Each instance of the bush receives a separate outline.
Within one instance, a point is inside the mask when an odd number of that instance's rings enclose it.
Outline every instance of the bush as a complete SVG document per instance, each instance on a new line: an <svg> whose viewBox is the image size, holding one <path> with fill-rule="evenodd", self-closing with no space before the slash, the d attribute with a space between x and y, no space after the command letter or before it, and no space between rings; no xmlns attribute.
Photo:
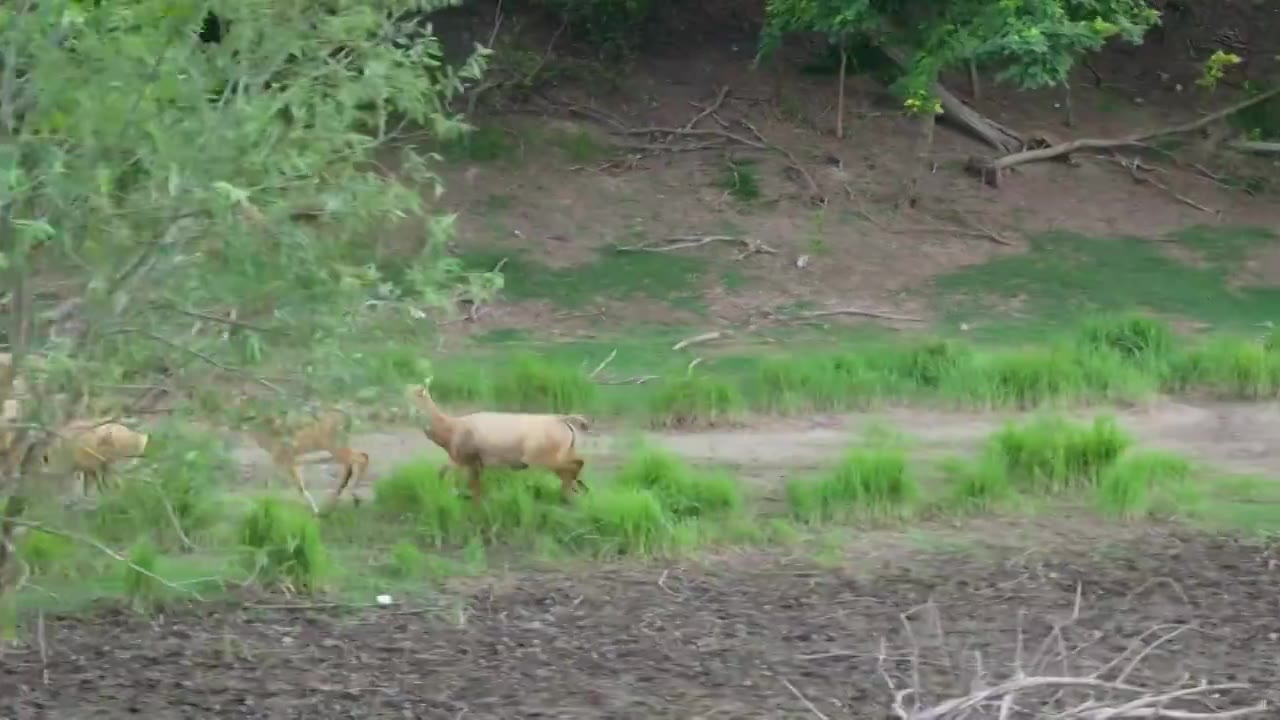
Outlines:
<svg viewBox="0 0 1280 720"><path fill-rule="evenodd" d="M1008 425L992 437L992 450L1002 461L1013 483L1023 489L1047 493L1052 493L1077 487L1095 485L1101 472L1115 462L1132 441L1111 418L1098 417L1088 427L1055 417L1040 417L1022 426Z"/></svg>
<svg viewBox="0 0 1280 720"><path fill-rule="evenodd" d="M723 422L733 420L741 414L745 404L738 388L729 382L701 375L690 375L676 380L663 382L652 398L651 405L654 427L680 427Z"/></svg>
<svg viewBox="0 0 1280 720"><path fill-rule="evenodd" d="M313 514L296 505L286 504L276 498L268 497L256 500L252 509L242 522L239 535L241 545L248 551L247 560L255 579L261 584L276 584L297 592L310 592L318 589L320 582L329 570L329 557L321 538L319 525Z"/></svg>
<svg viewBox="0 0 1280 720"><path fill-rule="evenodd" d="M518 355L499 375L493 386L494 400L505 409L515 411L561 413L581 413L591 411L597 399L597 387L583 372L576 368L552 364L529 354Z"/></svg>
<svg viewBox="0 0 1280 720"><path fill-rule="evenodd" d="M700 474L673 453L663 448L641 445L626 460L616 476L615 483L620 487L652 491L658 498L665 510L677 518L690 518L729 513L738 510L743 504L742 490L733 476L722 472Z"/></svg>
<svg viewBox="0 0 1280 720"><path fill-rule="evenodd" d="M830 472L818 479L798 479L787 482L786 495L790 509L797 518L810 522L838 519L854 511L860 511L872 515L898 514L920 496L919 484L908 473L905 453L898 448L884 447L854 448L848 452Z"/></svg>
<svg viewBox="0 0 1280 720"><path fill-rule="evenodd" d="M1136 519L1155 515L1174 516L1194 510L1200 499L1199 491L1193 484L1193 472L1191 464L1184 458L1163 452L1145 451L1127 454L1101 474L1095 496L1098 507L1103 513L1125 519Z"/></svg>
<svg viewBox="0 0 1280 720"><path fill-rule="evenodd" d="M1099 317L1084 324L1080 332L1079 339L1081 346L1091 352L1106 352L1115 353L1128 362L1149 367L1157 366L1167 362L1172 354L1176 339L1171 328L1164 322L1136 314Z"/></svg>

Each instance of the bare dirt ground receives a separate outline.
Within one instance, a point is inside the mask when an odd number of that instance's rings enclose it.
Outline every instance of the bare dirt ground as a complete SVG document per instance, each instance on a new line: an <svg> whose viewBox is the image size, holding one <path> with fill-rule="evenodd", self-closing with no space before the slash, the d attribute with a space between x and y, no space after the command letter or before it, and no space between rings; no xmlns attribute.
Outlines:
<svg viewBox="0 0 1280 720"><path fill-rule="evenodd" d="M834 460L869 428L886 428L900 433L916 457L930 458L975 452L982 440L1009 420L1028 419L1027 413L979 413L890 407L881 411L850 415L824 415L791 419L765 418L746 426L693 433L653 433L652 438L696 464L731 467L744 479L765 486L775 485L796 474L817 469ZM1273 441L1280 431L1280 406L1254 403L1202 403L1164 399L1145 406L1126 409L1075 410L1070 415L1084 421L1099 414L1112 414L1145 447L1166 449L1189 457L1223 472L1280 477L1280 447ZM444 457L417 428L395 428L353 436L351 444L371 454L370 482L359 490L363 496L371 491L371 484L400 464L422 456ZM589 473L611 467L626 450L623 435L604 432L588 436L584 443ZM250 443L235 449L245 480L262 482L270 471L267 454ZM333 483L325 467L309 466L303 468L310 485L323 488Z"/></svg>
<svg viewBox="0 0 1280 720"><path fill-rule="evenodd" d="M21 647L0 658L0 693L7 718L235 717L244 718L388 717L403 718L749 718L817 717L786 685L790 684L828 718L889 718L890 695L876 664L882 637L889 657L884 668L900 688L910 683L910 645L900 616L932 599L941 615L945 641L940 641L927 614L917 609L911 626L921 659L920 683L932 703L969 692L967 681L945 666L972 667L977 652L988 674L1007 677L1022 609L1029 658L1054 623L1070 618L1079 586L1081 615L1063 630L1070 674L1095 673L1147 632L1146 643L1181 626L1192 626L1150 652L1129 683L1162 688L1206 682L1247 682L1259 691L1181 707L1202 712L1280 697L1280 576L1267 550L1224 539L1134 532L1103 555L1059 548L1045 554L1008 550L958 556L905 557L873 552L835 570L777 557L723 558L694 567L605 567L577 573L548 572L503 578L461 596L461 604L441 612L411 609L347 611L234 607L178 609L153 620L117 611L46 620L45 647Z"/></svg>

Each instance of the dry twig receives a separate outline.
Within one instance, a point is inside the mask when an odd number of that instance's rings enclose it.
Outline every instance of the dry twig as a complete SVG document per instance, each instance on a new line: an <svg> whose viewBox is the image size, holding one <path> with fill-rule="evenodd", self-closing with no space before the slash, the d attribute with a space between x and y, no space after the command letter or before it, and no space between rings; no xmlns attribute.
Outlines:
<svg viewBox="0 0 1280 720"><path fill-rule="evenodd" d="M1182 625L1150 642L1144 640L1153 630L1143 633L1131 647L1092 673L1072 673L1071 660L1081 649L1068 649L1061 631L1079 617L1082 591L1078 584L1072 615L1064 621L1056 622L1035 653L1028 656L1021 613L1018 620L1016 641L1009 676L995 681L983 666L981 654L974 653L974 667L968 694L930 703L918 669L925 663L908 618L921 608L934 608L933 623L945 648L941 621L932 602L902 615L910 648L911 678L904 688L886 670L890 655L882 638L878 658L879 673L893 697L891 712L901 720L959 720L977 717L995 717L1005 720L1020 718L1054 718L1058 720L1113 720L1143 718L1170 718L1176 720L1216 720L1254 716L1267 712L1268 704L1265 700L1232 709L1216 709L1205 701L1228 691L1250 691L1248 684L1232 683L1157 688L1128 681L1131 674L1154 650L1190 627ZM1123 670L1112 679L1107 676L1123 663ZM1060 665L1061 671L1045 672L1050 664ZM1178 707L1192 703L1207 710Z"/></svg>
<svg viewBox="0 0 1280 720"><path fill-rule="evenodd" d="M678 342L672 346L672 351L678 351L699 343L708 342L726 337L730 334L726 331L711 331L687 338Z"/></svg>
<svg viewBox="0 0 1280 720"><path fill-rule="evenodd" d="M724 242L744 245L744 250L734 259L739 260L753 254L777 254L777 250L757 240L732 236L718 235L684 235L670 237L659 243L653 243L636 246L615 246L615 252L667 252L700 247L716 242Z"/></svg>

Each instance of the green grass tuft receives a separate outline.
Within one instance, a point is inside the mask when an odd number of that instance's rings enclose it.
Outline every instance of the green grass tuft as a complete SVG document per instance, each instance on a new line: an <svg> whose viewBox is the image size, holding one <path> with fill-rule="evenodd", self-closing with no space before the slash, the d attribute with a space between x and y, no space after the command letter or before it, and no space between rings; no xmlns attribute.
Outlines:
<svg viewBox="0 0 1280 720"><path fill-rule="evenodd" d="M563 413L580 413L590 411L595 405L597 398L597 387L580 369L556 364L528 354L523 354L516 357L499 375L493 387L494 401L503 409L513 411Z"/></svg>
<svg viewBox="0 0 1280 720"><path fill-rule="evenodd" d="M729 514L741 508L744 502L741 487L733 476L724 472L699 473L675 454L663 448L642 445L631 453L616 475L615 482L619 487L652 491L659 499L665 510L677 518L690 518Z"/></svg>
<svg viewBox="0 0 1280 720"><path fill-rule="evenodd" d="M1096 504L1103 513L1124 519L1136 519L1154 516L1170 517L1195 513L1202 499L1198 489L1193 482L1193 469L1191 463L1179 456L1157 451L1130 452L1102 472L1095 493Z"/></svg>
<svg viewBox="0 0 1280 720"><path fill-rule="evenodd" d="M126 597L133 608L138 611L145 612L155 608L162 601L164 586L155 578L160 556L156 547L150 540L144 539L134 544L128 555L129 564L122 565L124 575L123 584Z"/></svg>
<svg viewBox="0 0 1280 720"><path fill-rule="evenodd" d="M606 486L580 498L579 530L565 540L570 546L604 555L641 555L659 552L672 545L674 523L655 492L646 489Z"/></svg>
<svg viewBox="0 0 1280 720"><path fill-rule="evenodd" d="M786 484L786 497L791 511L798 519L808 522L830 521L856 514L872 516L899 515L920 496L920 487L908 471L905 453L901 449L890 447L868 447L851 449L826 475L813 479L793 479Z"/></svg>
<svg viewBox="0 0 1280 720"><path fill-rule="evenodd" d="M426 554L410 541L400 541L391 548L389 561L386 565L389 576L400 579L412 579L426 576L430 567L430 561Z"/></svg>
<svg viewBox="0 0 1280 720"><path fill-rule="evenodd" d="M725 165L718 185L735 199L741 202L751 202L759 199L762 193L757 169L754 162L749 160L734 160L730 159Z"/></svg>
<svg viewBox="0 0 1280 720"><path fill-rule="evenodd" d="M1167 388L1176 393L1201 388L1221 398L1254 400L1274 397L1280 394L1280 354L1269 351L1264 343L1245 338L1214 338L1202 347L1193 349L1175 360L1168 373Z"/></svg>
<svg viewBox="0 0 1280 720"><path fill-rule="evenodd" d="M456 492L455 485L450 477L439 478L439 465L425 460L416 460L399 466L374 485L374 506L381 513L391 519L410 523L421 538L432 546L438 547L465 540L468 530L466 501Z"/></svg>
<svg viewBox="0 0 1280 720"><path fill-rule="evenodd" d="M1020 426L1010 424L992 437L992 450L1003 462L1015 487L1038 494L1051 494L1082 486L1089 487L1096 485L1100 474L1114 463L1132 443L1131 438L1120 429L1112 418L1098 417L1089 425L1082 425L1051 416L1043 416Z"/></svg>
<svg viewBox="0 0 1280 720"><path fill-rule="evenodd" d="M1009 477L1009 470L998 455L992 452L986 452L976 461L958 458L949 458L940 465L945 481L949 506L966 511L989 511L1012 498L1014 490Z"/></svg>
<svg viewBox="0 0 1280 720"><path fill-rule="evenodd" d="M242 521L239 535L241 544L247 551L247 559L254 577L259 583L286 587L296 592L311 592L318 589L321 581L331 568L328 552L321 538L320 527L315 517L300 506L285 503L275 497L258 498L248 515Z"/></svg>
<svg viewBox="0 0 1280 720"><path fill-rule="evenodd" d="M760 364L754 377L748 380L753 389L752 398L766 411L787 412L840 410L863 406L882 393L884 378L863 358L853 355L802 355L771 358Z"/></svg>
<svg viewBox="0 0 1280 720"><path fill-rule="evenodd" d="M1087 351L1116 353L1127 361L1147 367L1158 367L1169 360L1175 346L1175 336L1168 324L1159 320L1135 314L1125 314L1100 317L1086 322L1080 331L1080 343Z"/></svg>
<svg viewBox="0 0 1280 720"><path fill-rule="evenodd" d="M746 405L744 398L737 386L729 381L704 375L691 374L676 380L662 382L659 388L652 397L650 407L653 425L657 427L681 427L719 423L733 420L740 416Z"/></svg>

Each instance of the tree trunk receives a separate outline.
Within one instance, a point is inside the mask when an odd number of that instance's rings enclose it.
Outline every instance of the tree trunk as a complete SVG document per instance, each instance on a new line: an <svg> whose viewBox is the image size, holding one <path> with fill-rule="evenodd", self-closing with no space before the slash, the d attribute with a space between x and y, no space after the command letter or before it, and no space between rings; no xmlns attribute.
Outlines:
<svg viewBox="0 0 1280 720"><path fill-rule="evenodd" d="M1067 127L1075 127L1075 120L1072 89L1069 78L1063 85L1064 92L1063 97L1065 115L1064 122Z"/></svg>
<svg viewBox="0 0 1280 720"><path fill-rule="evenodd" d="M943 106L943 119L952 122L1002 153L1010 153L1022 150L1025 145L1023 138L1016 132L981 114L965 103L949 91L940 83L935 83L933 90ZM891 61L901 69L906 70L905 52L882 46L882 50Z"/></svg>
<svg viewBox="0 0 1280 720"><path fill-rule="evenodd" d="M928 112L919 118L920 124L920 134L917 140L914 161L911 174L904 188L898 204L903 207L915 207L919 197L919 186L921 179L924 174L932 171L932 155L937 116L932 112Z"/></svg>
<svg viewBox="0 0 1280 720"><path fill-rule="evenodd" d="M975 62L972 59L967 62L968 68L968 74L970 89L970 94L971 100L975 102L980 101L981 97L981 87L977 69Z"/></svg>
<svg viewBox="0 0 1280 720"><path fill-rule="evenodd" d="M838 139L844 139L844 113L847 55L846 45L842 37L840 48L840 60L838 78L838 93L836 127L836 135Z"/></svg>

